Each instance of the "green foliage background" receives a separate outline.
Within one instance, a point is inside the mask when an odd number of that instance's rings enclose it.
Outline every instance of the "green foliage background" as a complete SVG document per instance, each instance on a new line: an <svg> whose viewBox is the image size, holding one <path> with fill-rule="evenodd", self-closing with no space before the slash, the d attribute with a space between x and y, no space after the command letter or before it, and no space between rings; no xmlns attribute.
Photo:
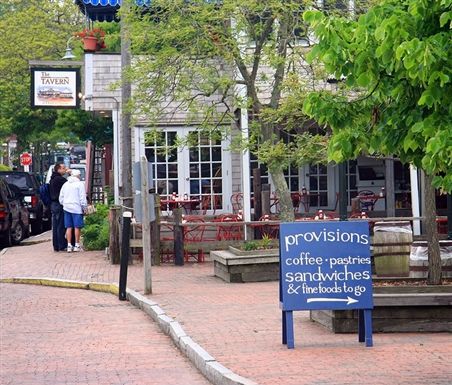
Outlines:
<svg viewBox="0 0 452 385"><path fill-rule="evenodd" d="M108 218L109 210L107 205L98 204L100 205L96 205L96 212L85 217L85 226L82 230L83 247L87 250L102 250L109 246L109 225Z"/></svg>
<svg viewBox="0 0 452 385"><path fill-rule="evenodd" d="M70 111L35 109L30 109L30 81L29 60L60 60L65 52L66 44L73 33L84 29L84 17L72 0L47 1L37 0L2 0L0 8L0 83L0 139L2 140L14 133L18 138L18 153L25 150L29 151L33 145L36 154L46 153L49 147L53 149L57 142L65 142L76 143L89 139L101 144L111 142L110 123L93 117L90 113L82 111ZM107 32L106 41L112 51L119 51L119 27L117 23L99 23ZM72 39L70 44L78 58L82 58L83 51L80 40Z"/></svg>
<svg viewBox="0 0 452 385"><path fill-rule="evenodd" d="M329 159L337 162L355 157L361 153L395 155L403 161L412 163L434 177L434 185L448 191L452 190L452 0L384 0L356 20L326 16L320 12L310 11L305 13L304 18L313 28L319 40L308 57L313 65L322 65L338 79L344 79L341 92L333 93L324 91L310 94L303 106L303 111L321 123L327 123L334 131L329 146Z"/></svg>

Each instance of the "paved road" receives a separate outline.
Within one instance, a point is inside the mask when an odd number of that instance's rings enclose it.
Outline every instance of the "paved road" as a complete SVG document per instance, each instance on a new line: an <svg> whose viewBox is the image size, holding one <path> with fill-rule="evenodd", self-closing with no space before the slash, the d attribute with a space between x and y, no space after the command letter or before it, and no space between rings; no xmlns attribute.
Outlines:
<svg viewBox="0 0 452 385"><path fill-rule="evenodd" d="M113 295L85 290L56 288L28 285L0 284L1 314L0 343L0 383L19 385L82 385L122 384L127 385L172 385L205 385L210 384L178 350L167 336L163 334L155 323L142 312L127 302L121 302Z"/></svg>

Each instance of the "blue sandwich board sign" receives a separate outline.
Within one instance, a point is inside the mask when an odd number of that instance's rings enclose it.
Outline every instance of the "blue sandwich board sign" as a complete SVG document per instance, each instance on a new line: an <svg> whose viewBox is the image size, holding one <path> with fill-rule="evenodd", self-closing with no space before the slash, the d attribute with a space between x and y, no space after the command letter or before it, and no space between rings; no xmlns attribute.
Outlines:
<svg viewBox="0 0 452 385"><path fill-rule="evenodd" d="M283 342L290 348L294 347L293 328L293 319L292 310L324 310L328 309L339 310L359 309L359 341L366 342L367 347L372 345L371 310L373 306L369 228L367 221L356 221L350 222L342 221L301 222L280 224L280 305L283 312Z"/></svg>

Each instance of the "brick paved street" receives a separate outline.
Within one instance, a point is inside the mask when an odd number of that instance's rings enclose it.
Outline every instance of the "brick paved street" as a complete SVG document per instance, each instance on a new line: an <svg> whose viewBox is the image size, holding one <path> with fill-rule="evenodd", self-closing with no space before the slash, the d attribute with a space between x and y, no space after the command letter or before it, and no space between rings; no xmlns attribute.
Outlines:
<svg viewBox="0 0 452 385"><path fill-rule="evenodd" d="M357 336L353 334L333 334L310 321L307 312L294 312L295 350L289 350L281 344L281 313L278 306L278 282L239 284L228 284L213 276L213 265L208 262L203 264L188 264L182 267L167 265L153 268L153 294L148 297L159 304L167 314L180 323L186 332L218 361L237 374L250 379L261 385L359 385L363 384L380 385L419 385L423 384L450 385L452 377L452 335L445 333L408 333L374 334L374 347L367 348L357 342ZM1 278L27 276L62 278L85 281L118 282L119 267L110 265L102 253L90 252L79 254L54 253L49 242L10 249L1 257ZM143 286L142 264L135 264L129 267L128 283L130 288L141 291Z"/></svg>
<svg viewBox="0 0 452 385"><path fill-rule="evenodd" d="M210 384L174 346L169 337L163 334L155 323L151 322L148 316L127 302L118 301L113 295L85 290L55 288L42 286L5 284L0 284L1 296L1 307L0 380L1 384L32 385L77 385L128 384L176 385L181 384L181 377L184 384L205 385Z"/></svg>

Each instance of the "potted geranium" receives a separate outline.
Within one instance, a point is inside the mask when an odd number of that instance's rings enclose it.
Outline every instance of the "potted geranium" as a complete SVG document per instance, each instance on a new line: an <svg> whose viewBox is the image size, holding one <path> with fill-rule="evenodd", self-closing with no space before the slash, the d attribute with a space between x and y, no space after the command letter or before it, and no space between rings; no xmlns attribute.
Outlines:
<svg viewBox="0 0 452 385"><path fill-rule="evenodd" d="M102 29L98 28L91 29L84 29L83 31L73 34L78 38L82 40L84 45L84 50L89 52L93 52L101 49L106 48L104 40L105 33Z"/></svg>

